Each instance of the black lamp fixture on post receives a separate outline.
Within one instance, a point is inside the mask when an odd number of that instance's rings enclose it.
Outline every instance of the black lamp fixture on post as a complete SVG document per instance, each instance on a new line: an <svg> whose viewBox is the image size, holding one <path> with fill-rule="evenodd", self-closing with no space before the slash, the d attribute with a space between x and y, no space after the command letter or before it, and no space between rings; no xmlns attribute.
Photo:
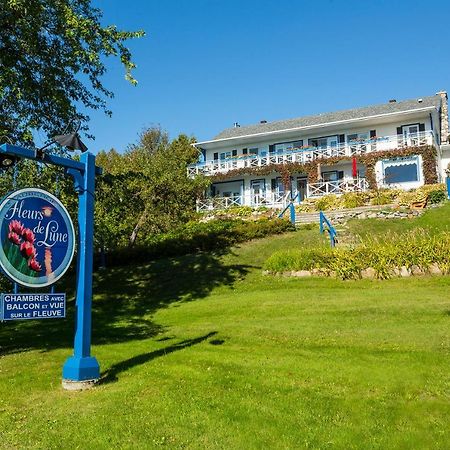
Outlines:
<svg viewBox="0 0 450 450"><path fill-rule="evenodd" d="M58 135L53 137L53 141L57 143L71 151L79 150L83 153L88 150L87 146L82 142L76 130L75 132L68 134Z"/></svg>
<svg viewBox="0 0 450 450"><path fill-rule="evenodd" d="M56 143L66 148L71 151L79 150L83 153L88 150L87 146L84 144L78 134L80 124L78 124L76 130L70 133L53 136L50 142L43 147L35 150L36 154L36 158L42 159L44 154L44 149L55 143Z"/></svg>

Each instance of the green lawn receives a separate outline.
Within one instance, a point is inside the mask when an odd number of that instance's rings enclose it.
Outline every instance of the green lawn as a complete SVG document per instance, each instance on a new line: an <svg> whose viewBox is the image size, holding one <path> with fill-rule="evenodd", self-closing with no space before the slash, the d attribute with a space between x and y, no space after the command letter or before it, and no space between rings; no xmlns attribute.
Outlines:
<svg viewBox="0 0 450 450"><path fill-rule="evenodd" d="M382 281L365 280L344 282L332 279L293 279L261 275L262 262L275 250L303 246L328 245L315 228L247 243L224 254L201 254L156 261L146 266L108 270L96 275L93 353L101 364L104 382L93 390L79 393L62 391L60 381L62 364L71 351L73 323L69 320L0 324L0 448L72 449L135 448L221 448L225 449L280 448L376 448L383 449L450 448L450 277L420 277ZM450 204L414 221L355 221L349 225L353 232L385 233L415 226L449 227Z"/></svg>

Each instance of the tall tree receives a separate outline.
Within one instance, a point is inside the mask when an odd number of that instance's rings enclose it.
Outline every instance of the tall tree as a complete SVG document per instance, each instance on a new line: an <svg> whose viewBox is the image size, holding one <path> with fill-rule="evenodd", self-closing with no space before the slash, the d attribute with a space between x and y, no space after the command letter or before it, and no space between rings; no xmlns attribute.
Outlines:
<svg viewBox="0 0 450 450"><path fill-rule="evenodd" d="M192 218L195 211L195 200L210 182L204 177L189 178L187 174L187 165L198 160L198 152L192 145L195 139L182 135L170 142L166 132L158 128L150 128L141 133L137 144L133 145L122 155L113 150L98 153L97 162L104 170L104 174L99 180L97 192L96 221L97 236L100 240L98 244L109 248L128 244L132 246L137 242L145 243L146 236L151 236L156 233L169 231Z"/></svg>
<svg viewBox="0 0 450 450"><path fill-rule="evenodd" d="M97 8L92 7L90 0L2 0L0 4L0 141L7 139L27 145L33 144L32 130L42 130L48 135L62 132L69 123L79 121L85 131L90 117L84 111L101 109L108 114L107 99L112 97L113 93L103 86L101 78L106 71L104 56L119 57L125 69L125 78L133 84L137 84L131 73L134 66L130 52L124 43L128 39L143 36L143 31L130 32L117 30L116 26L101 26L102 12Z"/></svg>

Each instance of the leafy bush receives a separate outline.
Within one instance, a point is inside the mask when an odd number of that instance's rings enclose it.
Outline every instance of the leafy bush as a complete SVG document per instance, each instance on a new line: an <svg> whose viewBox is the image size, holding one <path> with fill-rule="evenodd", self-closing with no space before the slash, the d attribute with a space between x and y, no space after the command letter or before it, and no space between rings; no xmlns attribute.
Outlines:
<svg viewBox="0 0 450 450"><path fill-rule="evenodd" d="M171 232L147 237L144 244L136 247L117 249L107 255L107 265L118 265L127 264L130 260L136 263L145 262L157 258L182 255L202 251L222 250L234 244L247 241L253 239L294 230L294 226L288 220L278 219L269 220L265 218L253 221L245 221L241 219L219 220L212 220L208 222L191 222Z"/></svg>
<svg viewBox="0 0 450 450"><path fill-rule="evenodd" d="M321 197L315 201L315 207L316 211L323 211L337 209L339 205L339 200L337 196L332 194Z"/></svg>
<svg viewBox="0 0 450 450"><path fill-rule="evenodd" d="M323 196L319 198L305 199L301 204L296 206L297 212L304 213L349 208L354 208L366 205L385 205L395 203L399 206L409 207L413 202L424 201L427 197L430 203L439 203L446 198L446 190L444 184L432 184L425 185L417 189L406 191L399 189L382 189L365 192L353 192L345 193L339 196L332 194Z"/></svg>
<svg viewBox="0 0 450 450"><path fill-rule="evenodd" d="M443 273L450 273L450 232L446 231L434 234L422 229L417 229L403 234L387 237L367 239L359 246L354 248L317 249L282 251L274 253L265 263L265 269L271 272L282 272L304 270L309 270L313 268L319 268L329 272L333 272L342 279L350 279L361 278L361 270L371 267L376 271L377 278L384 279L392 277L396 270L404 266L410 269L415 265L426 272L432 264L437 264Z"/></svg>
<svg viewBox="0 0 450 450"><path fill-rule="evenodd" d="M396 203L400 206L410 206L414 202L420 202L424 201L428 198L431 204L432 203L431 199L436 200L437 204L444 199L445 199L446 193L444 184L434 184L430 185L425 185L415 190L407 191L402 191L396 199Z"/></svg>
<svg viewBox="0 0 450 450"><path fill-rule="evenodd" d="M271 272L280 272L304 270L310 270L314 268L322 268L326 267L328 259L332 256L331 249L327 249L313 249L291 250L275 252L265 263L265 269Z"/></svg>
<svg viewBox="0 0 450 450"><path fill-rule="evenodd" d="M216 214L219 215L225 214L226 215L238 217L250 217L253 211L252 207L248 206L235 206L229 208L225 210L222 210L216 211Z"/></svg>
<svg viewBox="0 0 450 450"><path fill-rule="evenodd" d="M373 205L385 205L393 203L394 199L399 195L399 191L398 190L386 189L382 189L374 191L373 190L373 195L370 202Z"/></svg>
<svg viewBox="0 0 450 450"><path fill-rule="evenodd" d="M430 203L433 204L437 204L442 202L446 200L447 198L447 196L445 192L440 190L435 190L437 191L431 191L428 198Z"/></svg>
<svg viewBox="0 0 450 450"><path fill-rule="evenodd" d="M354 208L362 206L367 203L367 196L365 193L359 192L351 192L343 194L340 198L340 203L343 208Z"/></svg>

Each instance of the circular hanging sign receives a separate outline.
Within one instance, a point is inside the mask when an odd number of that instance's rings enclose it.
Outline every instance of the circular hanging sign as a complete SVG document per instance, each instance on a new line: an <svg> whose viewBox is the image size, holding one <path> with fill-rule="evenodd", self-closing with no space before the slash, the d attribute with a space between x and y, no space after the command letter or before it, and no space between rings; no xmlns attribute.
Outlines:
<svg viewBox="0 0 450 450"><path fill-rule="evenodd" d="M11 193L0 203L0 266L12 280L24 286L36 288L48 286L54 283L64 275L72 260L75 248L75 235L72 221L64 205L53 195L43 190L35 188L26 188Z"/></svg>

